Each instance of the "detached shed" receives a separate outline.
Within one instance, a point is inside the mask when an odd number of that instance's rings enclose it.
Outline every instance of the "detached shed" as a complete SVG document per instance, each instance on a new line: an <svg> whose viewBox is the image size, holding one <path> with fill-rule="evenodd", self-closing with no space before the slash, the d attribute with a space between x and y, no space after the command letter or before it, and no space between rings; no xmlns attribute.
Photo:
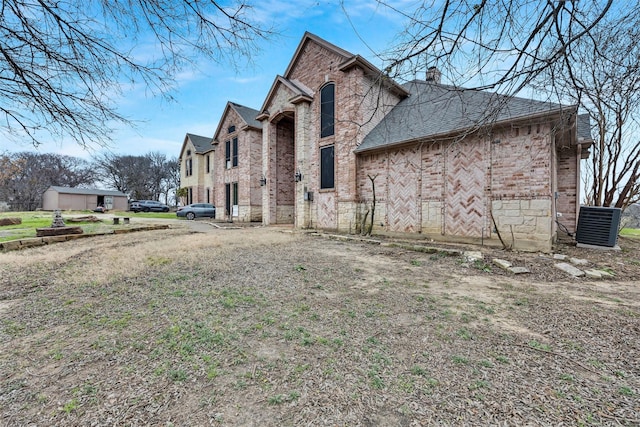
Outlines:
<svg viewBox="0 0 640 427"><path fill-rule="evenodd" d="M106 210L127 210L128 206L128 198L124 193L117 191L109 190L78 188L71 188L67 187L51 186L44 193L42 197L42 206L43 210L52 211L56 209L67 210L92 210L99 206L103 206Z"/></svg>

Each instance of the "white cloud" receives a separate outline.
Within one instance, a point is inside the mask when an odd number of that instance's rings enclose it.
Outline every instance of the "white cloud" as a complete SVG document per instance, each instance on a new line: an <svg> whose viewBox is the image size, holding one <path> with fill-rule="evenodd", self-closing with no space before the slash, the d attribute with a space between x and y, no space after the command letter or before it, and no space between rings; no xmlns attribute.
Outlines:
<svg viewBox="0 0 640 427"><path fill-rule="evenodd" d="M232 83L235 83L243 85L249 84L253 84L260 81L264 80L264 76L253 76L251 77L229 77L227 80Z"/></svg>

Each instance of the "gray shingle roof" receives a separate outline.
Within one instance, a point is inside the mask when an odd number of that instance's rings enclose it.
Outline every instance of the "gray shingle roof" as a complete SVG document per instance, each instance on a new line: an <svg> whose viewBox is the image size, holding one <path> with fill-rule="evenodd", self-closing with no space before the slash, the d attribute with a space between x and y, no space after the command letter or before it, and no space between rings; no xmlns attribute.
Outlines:
<svg viewBox="0 0 640 427"><path fill-rule="evenodd" d="M231 103L236 111L247 124L251 127L262 129L262 122L255 119L260 113L258 110L235 103Z"/></svg>
<svg viewBox="0 0 640 427"><path fill-rule="evenodd" d="M395 106L367 136L355 151L359 152L381 148L418 139L450 135L491 123L496 123L560 110L565 107L559 104L506 96L484 91L465 89L419 80L415 80L402 85L411 94Z"/></svg>
<svg viewBox="0 0 640 427"><path fill-rule="evenodd" d="M187 136L190 140L194 146L197 154L202 154L207 152L213 150L212 141L212 137L205 137L189 133L187 133Z"/></svg>
<svg viewBox="0 0 640 427"><path fill-rule="evenodd" d="M593 139L591 132L591 127L590 118L589 114L581 114L577 116L577 135L578 139L582 139L586 141L592 141Z"/></svg>
<svg viewBox="0 0 640 427"><path fill-rule="evenodd" d="M76 188L57 186L50 186L49 189L52 189L59 193L66 194L96 195L112 196L116 196L127 197L126 194L119 191L111 190L96 189L82 188Z"/></svg>

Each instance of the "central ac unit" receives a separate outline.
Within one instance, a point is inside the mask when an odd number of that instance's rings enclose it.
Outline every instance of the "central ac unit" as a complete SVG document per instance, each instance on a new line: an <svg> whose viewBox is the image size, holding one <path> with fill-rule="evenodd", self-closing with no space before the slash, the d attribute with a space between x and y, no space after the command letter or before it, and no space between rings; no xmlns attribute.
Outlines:
<svg viewBox="0 0 640 427"><path fill-rule="evenodd" d="M614 247L616 246L621 217L621 208L581 206L580 209L576 234L576 241L579 243L598 246Z"/></svg>

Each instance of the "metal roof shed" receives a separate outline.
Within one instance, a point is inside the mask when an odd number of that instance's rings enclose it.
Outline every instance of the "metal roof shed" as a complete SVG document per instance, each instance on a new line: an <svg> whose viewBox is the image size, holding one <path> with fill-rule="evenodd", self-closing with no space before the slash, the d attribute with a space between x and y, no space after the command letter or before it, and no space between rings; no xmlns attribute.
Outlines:
<svg viewBox="0 0 640 427"><path fill-rule="evenodd" d="M106 210L127 210L128 206L128 197L123 193L118 191L97 189L78 188L74 188L55 186L51 186L43 193L42 200L42 206L43 210L52 211L56 209L67 210L92 210L99 206L103 206Z"/></svg>

